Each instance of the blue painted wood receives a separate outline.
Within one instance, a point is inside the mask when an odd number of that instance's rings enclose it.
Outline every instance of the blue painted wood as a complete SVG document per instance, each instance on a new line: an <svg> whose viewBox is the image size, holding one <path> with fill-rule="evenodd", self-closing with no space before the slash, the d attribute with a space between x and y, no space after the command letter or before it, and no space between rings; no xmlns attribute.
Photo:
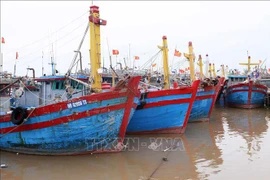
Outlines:
<svg viewBox="0 0 270 180"><path fill-rule="evenodd" d="M100 152L103 150L115 150L118 144L120 127L124 116L125 108L121 108L121 109L86 117L73 121L49 127L26 131L18 132L13 132L6 134L1 138L0 147L3 150L29 154L54 155L61 155L78 154L88 152ZM97 108L100 108L108 106L113 106L119 104L126 103L128 99L127 97L110 99L92 103L77 107L73 107L59 112L49 113L44 112L44 115L36 117L29 118L25 125L33 124L42 122L47 123L51 120L67 116L77 112L83 112ZM10 122L0 122L1 128L15 126ZM134 107L129 116L129 120L134 115L135 110ZM134 98L134 103L138 103L138 98Z"/></svg>
<svg viewBox="0 0 270 180"><path fill-rule="evenodd" d="M198 99L197 101L195 97L195 99L194 103L193 103L191 112L189 118L188 122L195 122L200 121L206 118L209 118L209 114L211 106L212 106L213 98L212 96L211 98L203 99ZM215 90L210 91L204 92L205 91L198 92L196 93L196 97L198 97L209 95L215 95Z"/></svg>
<svg viewBox="0 0 270 180"><path fill-rule="evenodd" d="M267 92L267 87L262 85L257 85L253 84L253 82L248 83L250 84L240 83L236 84L228 87L225 94L225 103L230 106L232 107L245 108L253 108L263 106L265 97Z"/></svg>
<svg viewBox="0 0 270 180"><path fill-rule="evenodd" d="M129 133L133 133L145 131L152 131L169 129L174 128L179 128L183 127L184 122L185 118L187 115L188 108L190 103L189 102L187 103L162 105L153 107L137 109L136 110L127 128L127 132ZM146 104L150 103L157 102L161 103L166 100L176 100L188 98L191 98L192 94L181 94L179 95L171 95L151 98L147 98L147 97L144 99ZM139 106L141 105L141 101L138 105Z"/></svg>
<svg viewBox="0 0 270 180"><path fill-rule="evenodd" d="M226 97L226 103L228 103L244 105L248 104L248 92L235 92L228 94ZM264 101L264 99L265 95L261 93L257 92L252 92L251 97L251 102L249 103L254 104L259 104L263 105Z"/></svg>

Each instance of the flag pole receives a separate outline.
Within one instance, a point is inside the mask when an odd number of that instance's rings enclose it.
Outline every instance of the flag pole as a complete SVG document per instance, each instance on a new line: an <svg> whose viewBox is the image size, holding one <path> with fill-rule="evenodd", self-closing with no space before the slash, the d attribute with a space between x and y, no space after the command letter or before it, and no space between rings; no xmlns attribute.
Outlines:
<svg viewBox="0 0 270 180"><path fill-rule="evenodd" d="M133 73L134 73L135 61L135 56L133 59Z"/></svg>
<svg viewBox="0 0 270 180"><path fill-rule="evenodd" d="M3 56L4 52L4 48L2 47L4 47L4 43L2 41L1 46L1 51L0 64L0 74L3 73L4 59L4 54Z"/></svg>
<svg viewBox="0 0 270 180"><path fill-rule="evenodd" d="M175 54L174 54L172 60L170 67L172 71L172 69L174 61ZM174 53L175 53L175 50L177 50L177 44L175 47Z"/></svg>
<svg viewBox="0 0 270 180"><path fill-rule="evenodd" d="M14 71L14 77L16 77L16 64L17 62L15 58Z"/></svg>

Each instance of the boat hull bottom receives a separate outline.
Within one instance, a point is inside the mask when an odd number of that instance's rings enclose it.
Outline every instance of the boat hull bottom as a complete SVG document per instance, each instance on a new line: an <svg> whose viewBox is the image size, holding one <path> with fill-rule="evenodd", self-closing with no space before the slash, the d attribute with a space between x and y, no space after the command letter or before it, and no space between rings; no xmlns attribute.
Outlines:
<svg viewBox="0 0 270 180"><path fill-rule="evenodd" d="M247 109L251 109L256 108L263 107L263 104L239 104L227 103L226 105L230 107L237 108Z"/></svg>
<svg viewBox="0 0 270 180"><path fill-rule="evenodd" d="M70 153L60 153L38 152L28 151L17 149L16 150L12 149L5 149L1 148L0 151L4 151L14 153L30 155L34 155L47 156L71 156L82 155L93 154L110 153L117 153L122 151L122 149L106 149L91 151L78 152Z"/></svg>
<svg viewBox="0 0 270 180"><path fill-rule="evenodd" d="M174 127L172 128L165 128L153 130L140 131L134 132L127 132L128 135L137 135L152 134L183 134L185 132L185 128L183 127Z"/></svg>

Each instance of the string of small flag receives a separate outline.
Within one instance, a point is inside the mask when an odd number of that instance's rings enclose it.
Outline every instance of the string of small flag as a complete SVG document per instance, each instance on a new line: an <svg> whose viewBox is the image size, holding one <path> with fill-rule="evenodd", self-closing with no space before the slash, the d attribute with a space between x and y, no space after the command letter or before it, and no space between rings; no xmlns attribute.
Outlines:
<svg viewBox="0 0 270 180"><path fill-rule="evenodd" d="M112 50L112 55L117 55L115 56L119 55L119 50L114 50L116 49ZM139 60L140 59L139 56L134 56L134 60Z"/></svg>
<svg viewBox="0 0 270 180"><path fill-rule="evenodd" d="M174 56L179 57L183 56L182 55L182 53L176 49L175 48L174 55ZM112 54L117 56L118 54L119 56L119 50L114 49L113 51L112 49ZM186 73L184 72L189 70L189 66L188 68L185 68L185 70L181 69L179 69L179 73ZM3 44L7 43L5 41L5 39L3 36L1 39L1 43ZM17 53L16 51L15 59L17 60L19 57L18 51ZM138 56L134 56L134 60L138 60L141 58ZM151 67L155 67L157 64L155 63L151 65L153 66ZM262 60L259 60L260 65L262 62ZM42 53L42 59L43 57L43 51ZM270 73L270 68L268 70Z"/></svg>

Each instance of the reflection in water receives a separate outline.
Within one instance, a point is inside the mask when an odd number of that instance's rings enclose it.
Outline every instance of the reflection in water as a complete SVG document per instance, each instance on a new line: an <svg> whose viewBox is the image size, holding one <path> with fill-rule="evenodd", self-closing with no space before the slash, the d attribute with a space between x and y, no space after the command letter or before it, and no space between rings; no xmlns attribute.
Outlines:
<svg viewBox="0 0 270 180"><path fill-rule="evenodd" d="M2 170L1 175L1 179L28 179L26 180L37 179L78 179L82 180L97 179L128 180L126 179L137 180L139 179L144 180L149 179L153 180L182 179L233 179L252 179L269 179L268 172L268 162L270 162L270 138L268 130L268 125L269 121L266 117L270 117L268 110L264 109L247 110L215 107L210 122L189 124L185 134L181 136L179 135L166 135L144 136L136 137L132 136L126 139L127 146L125 152L114 154L110 154L54 157L46 156L34 156L1 152L1 163L8 163L8 168Z"/></svg>
<svg viewBox="0 0 270 180"><path fill-rule="evenodd" d="M259 109L253 109L249 110L241 109L227 109L227 110L231 115L226 118L228 125L230 134L234 135L238 135L242 137L245 141L244 143L246 144L247 148L247 153L251 158L253 154L255 154L261 150L261 147L268 128L266 119L265 118L267 115L266 110L261 108Z"/></svg>

